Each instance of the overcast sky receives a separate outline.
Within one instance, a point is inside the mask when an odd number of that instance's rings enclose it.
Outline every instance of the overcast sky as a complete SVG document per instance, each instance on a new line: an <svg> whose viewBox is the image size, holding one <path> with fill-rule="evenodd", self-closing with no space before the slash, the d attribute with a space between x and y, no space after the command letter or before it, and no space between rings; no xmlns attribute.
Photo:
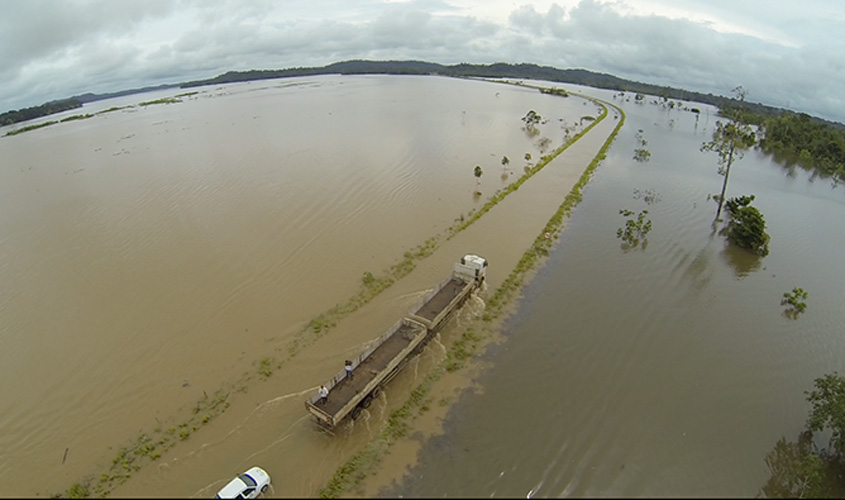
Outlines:
<svg viewBox="0 0 845 500"><path fill-rule="evenodd" d="M0 113L88 92L101 93L212 77L230 70L269 69L323 65L349 59L396 60L412 59L445 64L510 62L586 69L644 82L727 96L736 85L744 85L749 101L782 107L845 123L845 2L839 0L411 0L0 0Z"/></svg>

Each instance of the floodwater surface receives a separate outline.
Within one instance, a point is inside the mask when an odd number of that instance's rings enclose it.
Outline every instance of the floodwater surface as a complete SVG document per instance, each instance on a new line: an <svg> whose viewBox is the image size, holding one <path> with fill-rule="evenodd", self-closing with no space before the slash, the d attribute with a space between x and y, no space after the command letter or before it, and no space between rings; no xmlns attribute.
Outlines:
<svg viewBox="0 0 845 500"><path fill-rule="evenodd" d="M53 495L78 482L123 481L112 496L211 496L235 474L259 464L271 473L275 496L314 496L341 464L373 436L368 422L344 426L335 437L320 431L308 417L303 402L348 359L381 334L447 275L463 253L478 253L490 259L490 287L498 286L539 232L614 127L614 118L607 119L475 224L447 242L408 275L312 344L292 351L292 342L314 317L356 294L367 271L378 275L426 239L439 234L522 174L522 170L598 117L599 107L584 98L548 96L526 87L434 77L328 76L264 81L202 88L173 104L139 104L185 92L177 89L93 103L59 116L120 109L0 139L0 278L0 378L3 382L0 409L0 491L5 495ZM443 350L434 343L365 414L375 425ZM177 445L144 451L158 460L140 468L141 458L119 452L151 437L170 436ZM222 394L230 409L196 424L182 425L199 411L196 404ZM545 119L536 135L525 132L521 118L532 108ZM484 169L480 180L472 174L476 164ZM463 314L477 314L483 301Z"/></svg>

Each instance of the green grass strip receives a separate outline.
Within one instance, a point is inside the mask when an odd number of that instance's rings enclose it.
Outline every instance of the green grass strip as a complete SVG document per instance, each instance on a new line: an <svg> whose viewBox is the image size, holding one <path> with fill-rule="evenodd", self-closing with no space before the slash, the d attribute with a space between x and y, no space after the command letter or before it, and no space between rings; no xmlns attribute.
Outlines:
<svg viewBox="0 0 845 500"><path fill-rule="evenodd" d="M178 103L183 102L179 99L174 97L168 97L166 98L162 98L154 100L141 102L137 105L141 106L145 106L161 104L167 104Z"/></svg>
<svg viewBox="0 0 845 500"><path fill-rule="evenodd" d="M25 132L38 129L59 123L58 121L52 120L38 124L26 126L16 129L7 132L4 136L11 136L19 134Z"/></svg>

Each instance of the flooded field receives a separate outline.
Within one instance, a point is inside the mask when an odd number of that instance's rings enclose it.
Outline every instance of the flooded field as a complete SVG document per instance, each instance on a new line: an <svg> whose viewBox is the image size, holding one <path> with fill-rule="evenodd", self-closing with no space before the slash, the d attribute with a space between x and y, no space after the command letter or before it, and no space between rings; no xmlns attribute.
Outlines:
<svg viewBox="0 0 845 500"><path fill-rule="evenodd" d="M119 109L1 139L0 256L0 377L5 381L0 409L0 491L8 495L53 495L78 482L113 484L112 496L211 496L233 475L258 463L272 474L274 496L314 496L337 468L373 436L367 419L333 437L315 428L302 403L349 358L381 334L450 271L453 261L470 251L490 260L489 285L494 290L517 263L616 124L608 118L473 225L442 244L409 274L327 332L304 340L313 319L359 292L365 272L380 275L410 250L445 231L521 175L528 166L595 120L600 108L584 98L542 95L535 90L486 82L429 77L329 76L204 87L175 103L140 105L184 91L160 92L88 104L85 113ZM392 384L366 415L376 424L443 352L436 342ZM523 130L522 117L531 109L545 118L535 135ZM484 308L479 302L465 311L467 320ZM479 180L472 173L477 164L485 171Z"/></svg>

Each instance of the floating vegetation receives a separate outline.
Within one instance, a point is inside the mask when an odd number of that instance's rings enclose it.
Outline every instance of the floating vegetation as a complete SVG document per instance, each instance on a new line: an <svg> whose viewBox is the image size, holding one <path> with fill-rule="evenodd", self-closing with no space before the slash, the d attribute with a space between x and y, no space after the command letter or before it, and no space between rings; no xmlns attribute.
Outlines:
<svg viewBox="0 0 845 500"><path fill-rule="evenodd" d="M103 114L121 110L133 107L134 106L129 105L127 106L114 106L98 112L95 114Z"/></svg>
<svg viewBox="0 0 845 500"><path fill-rule="evenodd" d="M60 120L60 124L61 123L78 120L86 119L90 118L94 116L93 114L83 114L81 115L75 115L69 116Z"/></svg>
<svg viewBox="0 0 845 500"><path fill-rule="evenodd" d="M643 210L634 218L634 212L626 209L620 209L618 213L627 218L624 228L617 229L617 238L623 239L623 246L625 250L629 250L638 247L642 241L642 248L645 249L647 242L645 238L652 228L652 221L644 219L648 213L648 210Z"/></svg>
<svg viewBox="0 0 845 500"><path fill-rule="evenodd" d="M660 201L660 197L658 193L651 188L643 190L637 189L635 188L633 192L633 198L636 200L642 199L646 204L651 205Z"/></svg>
<svg viewBox="0 0 845 500"><path fill-rule="evenodd" d="M807 306L806 301L808 297L808 293L802 288L794 287L791 292L784 292L781 304L787 306L784 312L786 316L792 319L797 319L798 316L806 310Z"/></svg>
<svg viewBox="0 0 845 500"><path fill-rule="evenodd" d="M651 153L645 147L648 143L643 134L643 129L638 129L635 135L640 147L635 149L633 158L637 161L642 162L646 162L650 159Z"/></svg>
<svg viewBox="0 0 845 500"><path fill-rule="evenodd" d="M258 373L265 378L269 378L272 374L273 370L271 366L272 362L272 358L268 357L264 357L266 358L261 359L258 365Z"/></svg>
<svg viewBox="0 0 845 500"><path fill-rule="evenodd" d="M551 88L539 88L540 93L545 94L555 95L563 97L569 97L569 93L564 89L560 88Z"/></svg>
<svg viewBox="0 0 845 500"><path fill-rule="evenodd" d="M26 126L16 129L7 132L4 136L11 136L19 134L25 132L38 129L59 123L58 121L52 120L38 124Z"/></svg>
<svg viewBox="0 0 845 500"><path fill-rule="evenodd" d="M155 100L141 102L137 105L142 106L146 106L160 104L165 104L178 103L183 102L179 99L174 97L169 97L167 98L163 98Z"/></svg>
<svg viewBox="0 0 845 500"><path fill-rule="evenodd" d="M634 149L634 154L633 159L639 162L646 162L650 159L651 153L646 149L642 148Z"/></svg>

